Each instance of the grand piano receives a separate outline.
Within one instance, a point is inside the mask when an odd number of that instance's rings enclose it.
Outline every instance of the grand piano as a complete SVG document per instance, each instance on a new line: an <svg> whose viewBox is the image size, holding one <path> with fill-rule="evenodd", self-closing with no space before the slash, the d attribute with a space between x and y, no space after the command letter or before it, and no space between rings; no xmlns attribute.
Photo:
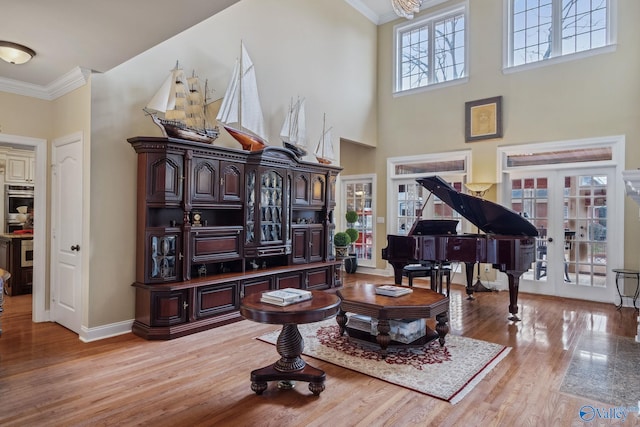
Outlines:
<svg viewBox="0 0 640 427"><path fill-rule="evenodd" d="M535 237L538 233L534 225L515 211L481 198L459 192L438 176L432 176L415 180L486 234L456 234L456 220L432 220L424 219L416 222L407 236L387 235L387 247L382 250L382 258L387 260L394 268L395 284L401 284L403 266L414 263L433 263L440 265L445 262L463 262L466 267L466 293L473 299L473 279L475 263L487 263L508 275L510 301L509 308L510 320L519 321L517 301L520 276L529 269L535 258Z"/></svg>

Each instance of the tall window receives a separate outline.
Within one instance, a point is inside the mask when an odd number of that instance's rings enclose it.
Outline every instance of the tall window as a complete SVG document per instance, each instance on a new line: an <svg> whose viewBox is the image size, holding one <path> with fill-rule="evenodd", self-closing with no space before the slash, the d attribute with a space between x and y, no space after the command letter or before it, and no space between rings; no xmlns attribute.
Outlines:
<svg viewBox="0 0 640 427"><path fill-rule="evenodd" d="M430 85L459 79L465 76L466 52L466 21L465 17L466 5L441 14L432 15L395 28L396 70L396 92L404 91Z"/></svg>
<svg viewBox="0 0 640 427"><path fill-rule="evenodd" d="M508 0L509 34L509 54L507 66L512 67L547 60L552 58L595 49L606 46L612 43L611 28L611 19L612 3L616 0Z"/></svg>

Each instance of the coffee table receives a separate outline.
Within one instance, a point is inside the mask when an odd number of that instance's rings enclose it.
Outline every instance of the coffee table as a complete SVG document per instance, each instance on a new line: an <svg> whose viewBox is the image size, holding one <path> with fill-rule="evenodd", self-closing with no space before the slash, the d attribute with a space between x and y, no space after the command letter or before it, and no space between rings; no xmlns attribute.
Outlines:
<svg viewBox="0 0 640 427"><path fill-rule="evenodd" d="M292 381L300 381L309 382L309 389L314 395L318 395L324 390L325 372L307 364L300 356L304 348L303 339L297 327L298 324L313 323L333 317L339 312L340 300L336 295L318 291L312 291L312 299L302 302L283 307L267 304L260 302L261 293L249 294L242 299L239 312L247 319L262 323L283 325L282 330L277 340L276 348L281 357L278 361L271 365L251 371L251 388L258 396L266 390L268 381L279 381L279 388L288 389L293 387Z"/></svg>
<svg viewBox="0 0 640 427"><path fill-rule="evenodd" d="M413 293L397 297L377 295L374 291L378 285L370 284L356 284L337 291L337 295L341 298L340 311L336 317L337 322L340 327L340 334L343 335L347 329L347 312L368 316L378 319L377 329L378 333L374 340L380 347L382 356L385 357L387 353L387 347L391 344L389 320L398 319L421 319L436 318L435 332L428 327L425 337L407 345L423 345L437 338L442 347L445 343L445 337L449 330L448 321L449 297L431 290L412 287ZM393 345L403 345L394 341Z"/></svg>

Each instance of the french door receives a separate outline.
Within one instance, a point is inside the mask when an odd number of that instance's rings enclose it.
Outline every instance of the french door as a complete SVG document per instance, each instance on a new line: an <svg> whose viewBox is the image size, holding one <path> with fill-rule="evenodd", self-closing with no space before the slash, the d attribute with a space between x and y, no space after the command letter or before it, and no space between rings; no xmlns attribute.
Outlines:
<svg viewBox="0 0 640 427"><path fill-rule="evenodd" d="M536 240L535 260L528 271L521 276L520 287L522 291L551 295L608 302L612 300L614 287L608 274L611 270L612 251L611 240L616 228L611 219L611 207L608 200L615 194L615 168L603 167L602 168L549 170L542 172L511 172L505 181L507 200L505 204L529 219L538 229L539 235Z"/></svg>

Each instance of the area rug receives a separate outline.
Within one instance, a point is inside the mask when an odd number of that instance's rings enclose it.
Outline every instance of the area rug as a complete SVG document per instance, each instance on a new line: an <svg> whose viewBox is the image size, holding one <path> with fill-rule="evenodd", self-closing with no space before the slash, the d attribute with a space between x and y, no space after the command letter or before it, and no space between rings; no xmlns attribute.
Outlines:
<svg viewBox="0 0 640 427"><path fill-rule="evenodd" d="M298 328L304 340L304 355L325 361L352 370L456 404L478 384L509 352L511 348L479 340L453 335L447 335L445 344L442 348L436 340L422 347L414 348L390 347L386 358L381 357L375 346L352 341L346 336L339 336L339 328L334 318L323 322L301 325ZM275 345L280 329L259 337L258 339Z"/></svg>
<svg viewBox="0 0 640 427"><path fill-rule="evenodd" d="M606 403L620 407L637 407L640 396L640 372L638 368L640 364L640 343L636 342L631 338L590 331L585 331L581 335L576 345L572 358L559 391L582 397L593 401Z"/></svg>

